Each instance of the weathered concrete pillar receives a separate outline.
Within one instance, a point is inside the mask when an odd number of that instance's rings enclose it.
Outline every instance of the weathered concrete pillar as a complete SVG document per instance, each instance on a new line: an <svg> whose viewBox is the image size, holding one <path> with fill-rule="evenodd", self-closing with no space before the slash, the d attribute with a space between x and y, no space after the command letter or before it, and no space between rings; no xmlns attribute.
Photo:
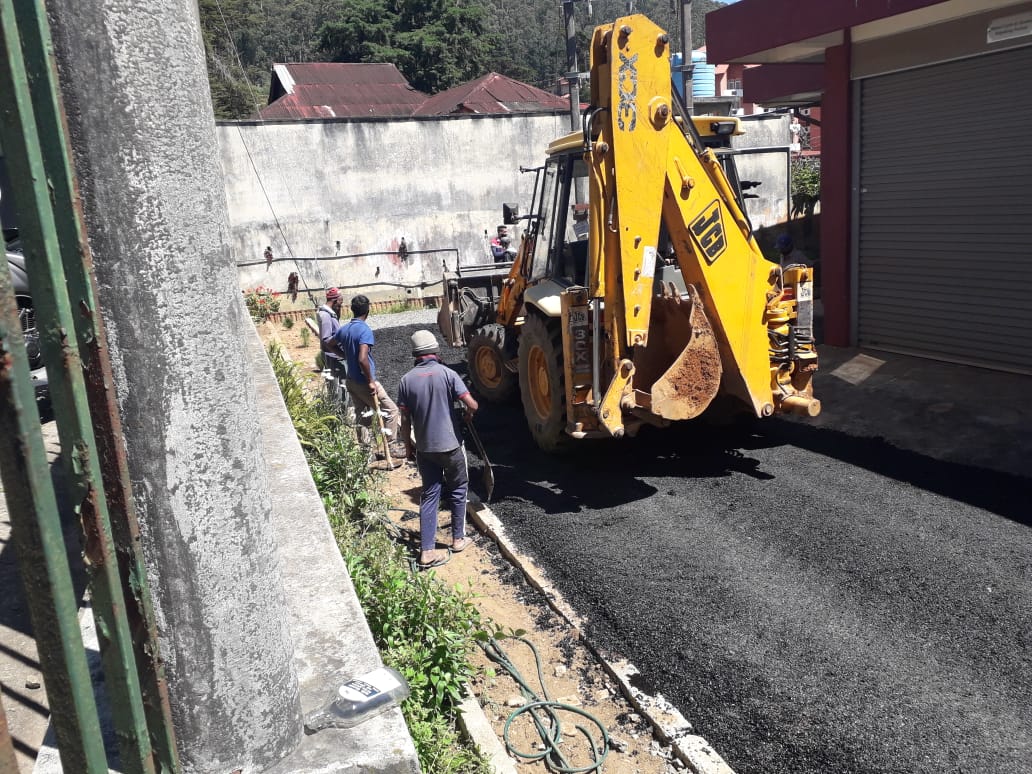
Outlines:
<svg viewBox="0 0 1032 774"><path fill-rule="evenodd" d="M181 755L186 772L259 772L292 751L302 738L300 707L279 569L268 523L270 502L252 379L245 365L241 335L248 323L227 245L226 201L219 163L196 0L48 0L59 66L98 282L99 302L108 331L135 498L139 511Z"/></svg>

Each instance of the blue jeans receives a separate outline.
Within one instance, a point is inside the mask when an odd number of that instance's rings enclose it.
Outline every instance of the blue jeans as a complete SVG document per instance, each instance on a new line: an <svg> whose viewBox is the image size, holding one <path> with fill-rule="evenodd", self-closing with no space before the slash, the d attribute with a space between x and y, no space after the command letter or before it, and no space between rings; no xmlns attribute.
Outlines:
<svg viewBox="0 0 1032 774"><path fill-rule="evenodd" d="M453 541L461 539L465 534L466 501L468 488L468 471L464 445L447 452L417 452L416 460L422 483L422 491L420 505L420 539L422 551L431 551L435 547L438 522L438 512L443 488L448 490L452 513L452 533Z"/></svg>

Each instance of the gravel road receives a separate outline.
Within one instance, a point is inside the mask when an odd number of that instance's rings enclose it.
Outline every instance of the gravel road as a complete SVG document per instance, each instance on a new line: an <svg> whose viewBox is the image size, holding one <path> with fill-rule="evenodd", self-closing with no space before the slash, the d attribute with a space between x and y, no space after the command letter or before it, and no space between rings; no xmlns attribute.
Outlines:
<svg viewBox="0 0 1032 774"><path fill-rule="evenodd" d="M649 688L672 701L739 774L962 773L1023 774L1032 771L1032 526L1029 480L940 461L837 431L779 419L759 423L751 432L731 433L692 423L618 442L585 444L567 457L544 456L532 443L519 404L483 407L476 420L496 470L495 510L515 540L543 566L570 603L591 621L591 639L636 664ZM408 340L415 324L378 330L375 355L384 385L392 394L409 363ZM445 348L442 359L464 373L461 353Z"/></svg>

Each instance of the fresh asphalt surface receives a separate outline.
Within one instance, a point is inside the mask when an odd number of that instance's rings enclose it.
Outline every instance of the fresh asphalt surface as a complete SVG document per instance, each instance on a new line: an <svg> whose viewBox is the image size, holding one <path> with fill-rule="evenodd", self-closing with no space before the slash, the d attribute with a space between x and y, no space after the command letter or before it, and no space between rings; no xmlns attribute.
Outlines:
<svg viewBox="0 0 1032 774"><path fill-rule="evenodd" d="M584 443L566 458L544 455L532 444L518 401L506 406L482 405L476 422L496 470L494 509L516 543L539 562L572 606L591 622L590 639L640 668L646 689L670 699L739 774L800 774L958 772L1025 774L1032 771L1032 489L1027 479L946 462L792 420L766 420L748 431L717 430L698 422L609 443ZM378 330L374 351L382 383L393 396L408 362L410 333L426 324ZM444 348L441 359L465 374L462 352Z"/></svg>

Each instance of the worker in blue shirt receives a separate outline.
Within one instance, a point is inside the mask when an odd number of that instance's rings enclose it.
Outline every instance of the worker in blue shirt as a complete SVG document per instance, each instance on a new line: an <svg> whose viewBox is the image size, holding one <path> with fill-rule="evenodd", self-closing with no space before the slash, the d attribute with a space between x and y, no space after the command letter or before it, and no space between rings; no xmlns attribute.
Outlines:
<svg viewBox="0 0 1032 774"><path fill-rule="evenodd" d="M347 375L345 386L354 403L358 425L360 442L366 445L370 444L369 430L377 402L383 415L384 431L392 445L391 456L404 454L404 447L397 442L399 420L398 407L376 379L376 367L372 355L375 338L372 330L367 323L370 306L370 300L363 294L353 297L350 303L353 318L339 327L334 336L334 341L345 359Z"/></svg>
<svg viewBox="0 0 1032 774"><path fill-rule="evenodd" d="M420 554L418 564L423 569L444 565L452 554L464 550L471 542L465 535L466 502L468 487L468 472L465 451L453 412L453 404L458 400L465 406L465 420L469 422L479 406L457 373L440 362L438 342L430 331L418 330L411 337L415 366L400 381L398 405L401 412L401 436L404 441L408 458L415 458L422 482L420 506ZM452 514L452 539L450 551L435 550L439 506L443 488L449 492Z"/></svg>

